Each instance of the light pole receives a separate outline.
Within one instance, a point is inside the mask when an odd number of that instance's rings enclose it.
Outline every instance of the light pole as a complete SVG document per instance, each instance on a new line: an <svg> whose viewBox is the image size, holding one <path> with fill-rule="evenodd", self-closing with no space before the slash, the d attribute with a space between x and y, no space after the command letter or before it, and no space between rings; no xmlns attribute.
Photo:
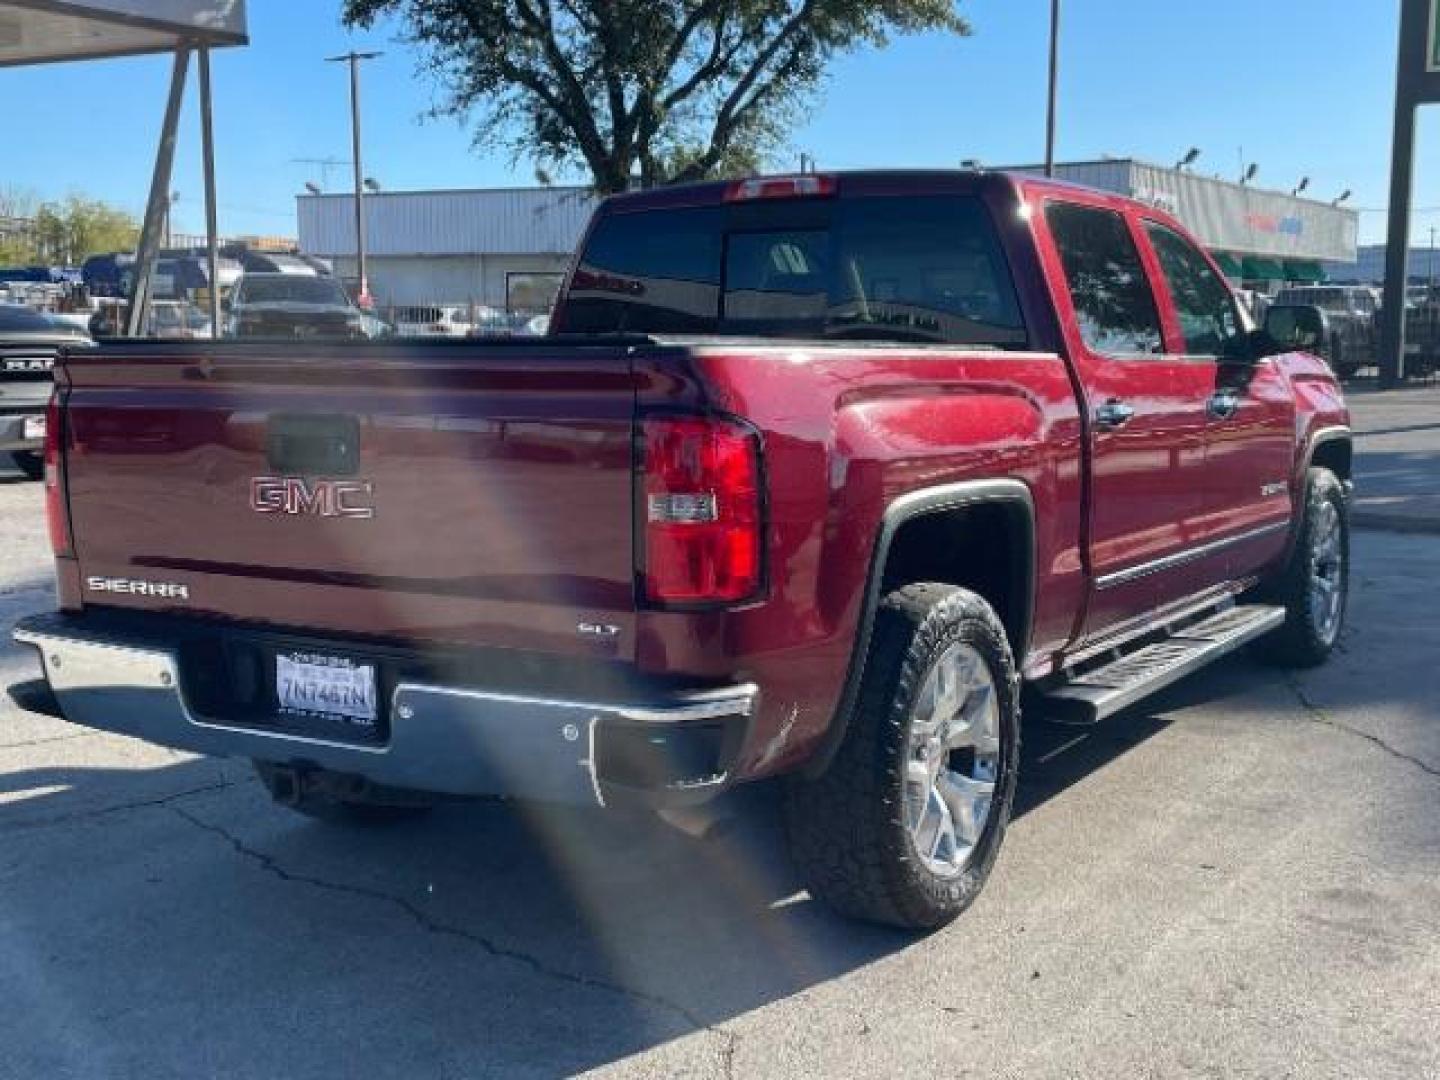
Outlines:
<svg viewBox="0 0 1440 1080"><path fill-rule="evenodd" d="M374 59L384 54L380 52L359 53L353 50L344 55L327 58L327 62L347 62L350 69L350 95L351 99L356 243L358 286L357 304L366 310L371 306L366 261L364 206L364 180L361 150L360 94L359 83L359 62Z"/></svg>
<svg viewBox="0 0 1440 1080"><path fill-rule="evenodd" d="M1045 152L1045 175L1053 178L1055 169L1055 149L1058 97L1059 50L1061 10L1061 0L1051 0L1048 101Z"/></svg>

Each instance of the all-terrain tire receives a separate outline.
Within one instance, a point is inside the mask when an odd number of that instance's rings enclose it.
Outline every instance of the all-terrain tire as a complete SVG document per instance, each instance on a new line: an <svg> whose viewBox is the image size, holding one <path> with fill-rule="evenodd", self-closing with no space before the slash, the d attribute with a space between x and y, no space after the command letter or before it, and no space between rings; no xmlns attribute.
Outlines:
<svg viewBox="0 0 1440 1080"><path fill-rule="evenodd" d="M1347 608L1350 571L1349 505L1341 481L1328 469L1317 467L1308 470L1302 519L1294 547L1285 567L1260 589L1265 600L1285 607L1285 623L1258 643L1260 655L1274 664L1289 667L1313 667L1326 662L1338 641Z"/></svg>
<svg viewBox="0 0 1440 1080"><path fill-rule="evenodd" d="M943 583L910 584L886 596L879 607L860 690L842 741L822 775L788 780L784 805L788 842L798 871L812 894L845 916L917 930L931 930L952 921L972 903L985 884L1002 843L1014 797L1020 740L1020 705L1016 667L1003 626L990 605L976 594ZM905 785L918 699L934 666L957 642L970 647L989 671L998 708L998 757L988 814L963 866L955 874L939 874L922 859L906 819Z"/></svg>
<svg viewBox="0 0 1440 1080"><path fill-rule="evenodd" d="M288 774L271 763L255 760L252 764L265 787L276 802L304 816L329 823L359 826L383 826L409 821L428 814L434 807L434 801L420 793L381 788L361 782L354 783L349 794L345 794L346 785L342 780L326 790L303 789L295 791L287 778Z"/></svg>

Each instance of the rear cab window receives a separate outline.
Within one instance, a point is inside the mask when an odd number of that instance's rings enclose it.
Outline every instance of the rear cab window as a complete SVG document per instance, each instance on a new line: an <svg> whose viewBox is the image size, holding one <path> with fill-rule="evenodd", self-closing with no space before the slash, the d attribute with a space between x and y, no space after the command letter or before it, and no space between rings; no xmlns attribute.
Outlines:
<svg viewBox="0 0 1440 1080"><path fill-rule="evenodd" d="M1077 323L1086 348L1099 355L1123 359L1144 359L1165 353L1159 310L1139 252L1123 214L1110 209L1057 201L1046 204L1045 219L1062 264Z"/></svg>
<svg viewBox="0 0 1440 1080"><path fill-rule="evenodd" d="M597 223L574 274L565 309L565 330L575 333L711 334L817 340L863 340L1024 348L1028 340L1008 265L985 204L970 195L873 196L763 201L692 208L609 213Z"/></svg>

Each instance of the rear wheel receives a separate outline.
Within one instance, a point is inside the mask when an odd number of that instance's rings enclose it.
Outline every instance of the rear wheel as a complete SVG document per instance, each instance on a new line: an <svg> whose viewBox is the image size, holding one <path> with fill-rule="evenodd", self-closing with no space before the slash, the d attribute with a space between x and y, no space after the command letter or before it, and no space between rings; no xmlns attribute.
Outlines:
<svg viewBox="0 0 1440 1080"><path fill-rule="evenodd" d="M33 451L20 451L11 454L14 466L30 480L38 480L42 478L44 473L44 461L41 453Z"/></svg>
<svg viewBox="0 0 1440 1080"><path fill-rule="evenodd" d="M973 593L943 584L911 584L889 595L881 605L861 690L842 743L823 775L790 781L785 806L788 838L798 869L812 893L844 915L913 929L932 929L953 920L973 902L987 879L1002 842L1013 801L1019 745L1018 679L1004 630L990 605Z"/></svg>
<svg viewBox="0 0 1440 1080"><path fill-rule="evenodd" d="M1334 473L1324 468L1309 469L1305 503L1299 534L1288 565L1264 590L1272 601L1285 607L1286 623L1260 643L1263 655L1284 666L1308 667L1322 664L1334 649L1342 629L1348 601L1350 546L1348 507L1343 487Z"/></svg>
<svg viewBox="0 0 1440 1080"><path fill-rule="evenodd" d="M434 800L420 792L380 787L360 778L317 770L301 771L257 760L252 762L260 779L276 802L305 816L331 823L373 826L393 824L421 817L434 809Z"/></svg>

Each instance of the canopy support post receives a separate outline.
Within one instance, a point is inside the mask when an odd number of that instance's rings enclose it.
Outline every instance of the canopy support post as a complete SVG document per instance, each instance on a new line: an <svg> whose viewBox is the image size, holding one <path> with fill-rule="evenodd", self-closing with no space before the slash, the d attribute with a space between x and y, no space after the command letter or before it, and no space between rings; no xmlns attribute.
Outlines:
<svg viewBox="0 0 1440 1080"><path fill-rule="evenodd" d="M209 309L212 339L223 337L219 276L218 223L215 171L210 53L209 45L198 48L198 69L201 119L207 241Z"/></svg>
<svg viewBox="0 0 1440 1080"><path fill-rule="evenodd" d="M171 83L136 260L124 331L126 337L142 336L151 297L154 267L160 246L165 217L169 209L171 177L179 116L184 95L191 45L187 42L176 50Z"/></svg>

